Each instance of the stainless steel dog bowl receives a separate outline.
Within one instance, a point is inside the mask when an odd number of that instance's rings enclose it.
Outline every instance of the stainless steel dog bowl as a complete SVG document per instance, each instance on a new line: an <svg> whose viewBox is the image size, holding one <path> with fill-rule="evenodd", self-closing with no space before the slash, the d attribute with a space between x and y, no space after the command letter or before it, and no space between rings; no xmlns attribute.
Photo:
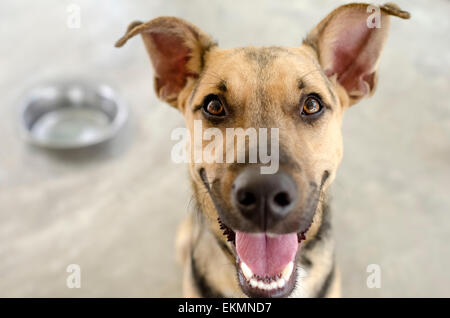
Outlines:
<svg viewBox="0 0 450 318"><path fill-rule="evenodd" d="M124 124L128 116L128 112L126 106L113 89L106 85L80 81L67 81L58 83L52 83L35 87L24 96L21 102L21 124L23 136L31 143L48 148L67 149L80 148L100 143L113 137Z"/></svg>

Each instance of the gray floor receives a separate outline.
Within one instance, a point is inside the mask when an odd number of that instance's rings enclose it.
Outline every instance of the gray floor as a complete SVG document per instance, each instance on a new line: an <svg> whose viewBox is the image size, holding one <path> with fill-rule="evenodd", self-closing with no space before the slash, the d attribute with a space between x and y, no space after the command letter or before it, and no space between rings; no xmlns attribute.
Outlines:
<svg viewBox="0 0 450 318"><path fill-rule="evenodd" d="M184 124L179 114L156 99L152 89L152 71L140 40L134 40L120 50L113 48L113 43L123 32L129 22L136 19L146 20L161 15L174 15L188 19L215 37L222 47L254 45L298 45L309 29L342 1L142 1L137 4L133 1L73 1L81 7L81 29L66 28L68 1L10 1L0 3L0 201L0 296L131 296L142 297L180 296L180 269L175 262L173 248L176 228L188 205L189 193L185 166L170 162L170 131ZM345 156L332 192L335 232L338 243L338 258L342 272L344 296L368 297L373 296L450 296L450 197L450 52L448 43L450 2L442 0L431 1L396 1L412 13L412 21L393 19L390 36L381 60L379 86L375 96L348 111L343 124ZM49 152L27 145L19 138L16 119L18 98L27 87L42 81L76 76L107 81L119 89L131 108L131 120L117 139L100 147L79 152ZM73 262L82 268L82 285L80 289L66 288L66 267ZM369 289L366 284L368 264L379 264L381 269L381 289Z"/></svg>

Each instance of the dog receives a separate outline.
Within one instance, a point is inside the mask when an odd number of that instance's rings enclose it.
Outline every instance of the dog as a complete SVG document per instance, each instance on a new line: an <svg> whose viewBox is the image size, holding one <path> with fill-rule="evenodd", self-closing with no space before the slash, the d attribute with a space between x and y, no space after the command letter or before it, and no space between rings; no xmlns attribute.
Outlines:
<svg viewBox="0 0 450 318"><path fill-rule="evenodd" d="M223 132L228 128L278 128L279 139L279 168L275 173L263 174L261 168L268 162L217 162L190 160L189 171L193 191L194 207L180 226L177 239L178 256L183 265L183 292L186 297L335 297L341 296L340 277L334 258L334 246L331 230L327 191L334 179L343 154L341 127L343 114L347 108L374 93L377 83L377 66L389 29L389 15L407 19L411 16L392 2L378 7L360 3L351 3L337 8L322 20L306 37L300 46L291 48L273 47L220 49L215 41L193 24L176 17L160 17L145 23L133 22L123 37L117 41L116 47L120 47L135 35L141 35L154 69L154 88L159 98L178 109L184 116L188 131L193 132L195 122L199 120L203 128Z"/></svg>

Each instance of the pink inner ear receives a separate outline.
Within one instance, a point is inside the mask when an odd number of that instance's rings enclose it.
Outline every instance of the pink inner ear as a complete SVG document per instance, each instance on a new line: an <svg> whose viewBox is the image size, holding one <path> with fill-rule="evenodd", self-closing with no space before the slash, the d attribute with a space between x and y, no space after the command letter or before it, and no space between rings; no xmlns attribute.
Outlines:
<svg viewBox="0 0 450 318"><path fill-rule="evenodd" d="M187 76L192 75L188 71L186 65L189 59L191 50L185 45L182 38L172 33L151 32L150 34L155 50L150 52L156 75L156 87L161 98L167 99L177 95L181 89L185 86Z"/></svg>
<svg viewBox="0 0 450 318"><path fill-rule="evenodd" d="M375 67L383 45L383 37L379 36L379 29L373 28L368 28L366 22L367 15L359 12L355 13L344 14L335 21L336 25L331 26L332 30L326 35L326 40L332 42L326 55L329 67L324 72L329 76L336 74L338 82L346 89L350 96L355 97L359 97L369 94L374 87Z"/></svg>

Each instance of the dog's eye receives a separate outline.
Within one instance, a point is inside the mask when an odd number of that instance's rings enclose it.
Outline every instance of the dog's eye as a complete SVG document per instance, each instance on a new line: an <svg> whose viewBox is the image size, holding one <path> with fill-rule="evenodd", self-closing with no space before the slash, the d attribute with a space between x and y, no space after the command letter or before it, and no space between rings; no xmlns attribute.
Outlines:
<svg viewBox="0 0 450 318"><path fill-rule="evenodd" d="M222 117L226 115L225 109L223 104L219 97L215 95L208 95L203 104L203 110L206 115L214 117Z"/></svg>
<svg viewBox="0 0 450 318"><path fill-rule="evenodd" d="M305 116L313 115L319 113L322 109L323 107L319 97L313 96L308 96L304 101L302 107L301 114Z"/></svg>

